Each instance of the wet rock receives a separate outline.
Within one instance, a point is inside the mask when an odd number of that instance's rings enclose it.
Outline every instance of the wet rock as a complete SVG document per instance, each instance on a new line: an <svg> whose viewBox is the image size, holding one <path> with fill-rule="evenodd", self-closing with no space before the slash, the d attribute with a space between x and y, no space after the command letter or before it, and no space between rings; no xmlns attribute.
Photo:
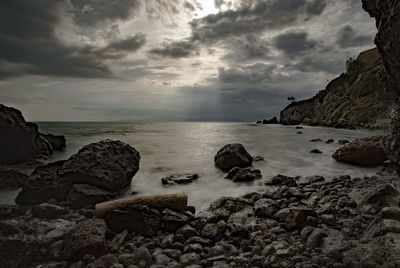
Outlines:
<svg viewBox="0 0 400 268"><path fill-rule="evenodd" d="M375 208L375 209L379 210L384 207L389 207L397 204L400 197L400 194L394 186L390 184L381 184L381 185L370 187L366 187L359 190L357 189L353 190L350 195L354 200L360 208L367 209L371 207Z"/></svg>
<svg viewBox="0 0 400 268"><path fill-rule="evenodd" d="M265 161L264 157L260 156L254 156L253 159L254 162Z"/></svg>
<svg viewBox="0 0 400 268"><path fill-rule="evenodd" d="M254 211L253 208L249 207L246 208L233 214L232 214L229 216L228 223L239 223L243 224L246 223L246 222L249 217L254 215Z"/></svg>
<svg viewBox="0 0 400 268"><path fill-rule="evenodd" d="M291 186L295 186L297 185L296 180L295 178L290 177L282 175L278 175L276 176L266 180L264 183L267 185L282 185Z"/></svg>
<svg viewBox="0 0 400 268"><path fill-rule="evenodd" d="M87 254L99 257L107 253L107 247L105 242L105 238L107 227L105 221L102 219L97 218L83 221L77 224L73 230L68 233L63 243L63 247L62 258L69 261L75 261L80 260L83 256Z"/></svg>
<svg viewBox="0 0 400 268"><path fill-rule="evenodd" d="M302 129L304 128L300 126L296 126L295 129Z"/></svg>
<svg viewBox="0 0 400 268"><path fill-rule="evenodd" d="M190 221L190 217L182 213L168 209L164 209L162 213L162 228L167 231L170 232L174 232L179 228L183 226Z"/></svg>
<svg viewBox="0 0 400 268"><path fill-rule="evenodd" d="M316 228L314 229L310 229L312 230L308 237L307 238L306 242L310 247L315 248L321 247L322 244L324 240L322 239L327 236L327 232L324 229L320 228Z"/></svg>
<svg viewBox="0 0 400 268"><path fill-rule="evenodd" d="M137 205L133 205L128 207L121 209L112 210L106 214L105 219L109 228L115 232L119 233L126 229L132 232L145 235L150 236L154 235L161 227L161 214L158 210L154 209L144 206Z"/></svg>
<svg viewBox="0 0 400 268"><path fill-rule="evenodd" d="M318 138L314 138L316 139L311 139L310 142L321 142L322 140Z"/></svg>
<svg viewBox="0 0 400 268"><path fill-rule="evenodd" d="M74 184L68 194L66 199L69 205L74 208L93 208L95 204L110 200L116 196L116 194L102 189L98 187L86 184Z"/></svg>
<svg viewBox="0 0 400 268"><path fill-rule="evenodd" d="M22 187L29 177L28 175L21 173L15 170L2 167L0 167L0 189L5 188L17 188Z"/></svg>
<svg viewBox="0 0 400 268"><path fill-rule="evenodd" d="M275 203L273 200L269 199L263 199L265 198L258 200L254 205L254 210L256 215L260 217L271 217L276 213L278 208L277 208Z"/></svg>
<svg viewBox="0 0 400 268"><path fill-rule="evenodd" d="M10 205L0 204L0 219L9 219L24 215L25 215L26 211L26 208L21 206L15 205Z"/></svg>
<svg viewBox="0 0 400 268"><path fill-rule="evenodd" d="M84 183L96 186L112 192L120 191L130 185L132 178L139 169L140 155L134 148L120 141L104 140L99 142L90 144L85 146L67 160L57 171L58 175L63 178L69 183Z"/></svg>
<svg viewBox="0 0 400 268"><path fill-rule="evenodd" d="M140 155L136 150L127 144L117 141L106 140L84 146L78 153L72 156L67 161L60 161L36 168L31 177L16 198L16 202L24 205L41 203L53 198L61 201L66 200L68 194L73 184L78 183L93 185L111 192L118 192L130 185L132 177L135 175L139 168Z"/></svg>
<svg viewBox="0 0 400 268"><path fill-rule="evenodd" d="M318 149L314 149L309 152L312 153L320 154L323 152Z"/></svg>
<svg viewBox="0 0 400 268"><path fill-rule="evenodd" d="M329 139L325 142L328 144L335 142L334 141L334 139Z"/></svg>
<svg viewBox="0 0 400 268"><path fill-rule="evenodd" d="M239 144L228 144L221 148L217 153L214 158L215 165L219 168L224 171L228 171L235 167L239 167L244 168L251 166L253 160L250 154L246 150L243 145Z"/></svg>
<svg viewBox="0 0 400 268"><path fill-rule="evenodd" d="M166 185L179 184L185 184L193 182L193 181L198 179L198 175L196 174L175 174L161 179L162 184Z"/></svg>
<svg viewBox="0 0 400 268"><path fill-rule="evenodd" d="M251 181L262 178L261 173L261 171L257 169L248 168L244 168L234 167L228 173L225 177L225 179L229 179L235 182L246 182Z"/></svg>
<svg viewBox="0 0 400 268"><path fill-rule="evenodd" d="M28 267L33 259L37 249L38 243L33 237L24 235L22 236L0 237L0 267Z"/></svg>
<svg viewBox="0 0 400 268"><path fill-rule="evenodd" d="M179 234L183 236L183 237L187 239L187 238L192 237L197 235L197 230L189 225L184 225L176 231L177 236Z"/></svg>
<svg viewBox="0 0 400 268"><path fill-rule="evenodd" d="M48 157L52 152L51 146L46 139L41 138L37 124L26 122L20 111L16 109L0 104L0 164L13 164L35 160L41 157Z"/></svg>
<svg viewBox="0 0 400 268"><path fill-rule="evenodd" d="M33 206L31 212L34 217L48 219L56 218L63 215L67 214L69 212L68 209L63 207L51 204L50 204L45 203Z"/></svg>
<svg viewBox="0 0 400 268"><path fill-rule="evenodd" d="M382 165L387 159L386 153L383 148L382 140L382 136L375 136L371 137L365 138L355 140L350 143L345 145L336 151L332 156L336 161L363 166L375 166Z"/></svg>
<svg viewBox="0 0 400 268"><path fill-rule="evenodd" d="M400 221L400 208L396 207L385 207L381 210L380 215L381 213L381 218L386 219L392 219L398 221Z"/></svg>
<svg viewBox="0 0 400 268"><path fill-rule="evenodd" d="M340 139L338 142L338 143L343 145L351 142L345 139Z"/></svg>
<svg viewBox="0 0 400 268"><path fill-rule="evenodd" d="M65 136L61 135L43 134L41 134L41 137L48 141L51 146L53 150L61 150L65 148L66 146L66 140Z"/></svg>
<svg viewBox="0 0 400 268"><path fill-rule="evenodd" d="M295 133L297 134L303 134L303 132L299 131L297 132Z"/></svg>
<svg viewBox="0 0 400 268"><path fill-rule="evenodd" d="M341 232L338 231L333 229L329 229L327 237L324 240L322 247L322 253L332 258L337 260L341 260L342 258L342 254L341 254L345 249L344 242L344 238Z"/></svg>
<svg viewBox="0 0 400 268"><path fill-rule="evenodd" d="M181 254L179 261L183 266L188 266L196 264L199 264L201 259L199 255L200 254L194 253L187 253L182 255Z"/></svg>
<svg viewBox="0 0 400 268"><path fill-rule="evenodd" d="M144 247L140 247L132 252L132 254L123 254L118 257L118 261L122 264L127 267L130 265L141 265L145 267L148 267L153 263L152 256L148 249Z"/></svg>
<svg viewBox="0 0 400 268"><path fill-rule="evenodd" d="M88 264L85 268L108 268L112 266L114 264L118 262L118 259L112 254L106 254L108 255L104 255L92 262Z"/></svg>
<svg viewBox="0 0 400 268"><path fill-rule="evenodd" d="M313 209L304 207L291 207L290 209L289 207L289 212L287 217L286 220L287 227L290 229L300 229L307 225L307 218L311 216L316 216L316 212Z"/></svg>

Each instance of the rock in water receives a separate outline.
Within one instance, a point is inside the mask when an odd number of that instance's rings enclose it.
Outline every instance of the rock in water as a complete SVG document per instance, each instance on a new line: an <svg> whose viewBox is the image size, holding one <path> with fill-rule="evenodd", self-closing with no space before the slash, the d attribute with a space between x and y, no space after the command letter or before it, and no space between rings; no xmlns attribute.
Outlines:
<svg viewBox="0 0 400 268"><path fill-rule="evenodd" d="M84 146L78 153L70 157L68 160L55 162L44 166L39 167L33 172L31 177L16 198L16 203L25 205L41 203L53 198L60 200L66 200L73 184L85 184L97 187L112 193L118 192L130 185L132 178L139 169L140 155L134 148L120 141L105 140ZM82 195L78 199L73 198L69 201L78 200L78 203L83 204ZM87 200L89 203L94 200L92 194L89 194ZM72 204L73 207L79 204ZM77 192L82 194L82 190ZM104 197L106 195L100 194Z"/></svg>
<svg viewBox="0 0 400 268"><path fill-rule="evenodd" d="M243 145L239 144L227 144L218 151L214 158L215 165L222 170L226 172L230 170L235 167L239 167L243 168L251 166L253 160L251 155L247 152Z"/></svg>
<svg viewBox="0 0 400 268"><path fill-rule="evenodd" d="M382 136L375 136L371 137L365 138L355 140L345 145L336 151L332 156L336 160L342 162L363 166L377 166L383 164L387 159L386 153L383 148L382 140Z"/></svg>
<svg viewBox="0 0 400 268"><path fill-rule="evenodd" d="M37 125L33 123L26 122L20 111L16 109L0 104L0 164L12 164L35 160L40 157L45 156L49 156L52 152L52 148L48 141L40 136Z"/></svg>
<svg viewBox="0 0 400 268"><path fill-rule="evenodd" d="M96 186L112 192L119 191L130 185L132 177L135 175L139 168L140 154L132 147L120 141L105 140L87 145L80 149L77 154L71 156L57 172L59 176L63 178L70 183L84 183Z"/></svg>
<svg viewBox="0 0 400 268"><path fill-rule="evenodd" d="M65 148L66 146L66 140L65 136L61 135L55 136L57 135L47 134L41 134L41 136L49 142L52 147L53 150L61 150Z"/></svg>
<svg viewBox="0 0 400 268"><path fill-rule="evenodd" d="M166 185L179 184L185 184L190 183L194 180L198 179L198 175L196 174L175 174L161 179L162 184Z"/></svg>
<svg viewBox="0 0 400 268"><path fill-rule="evenodd" d="M243 182L252 181L256 179L260 179L262 178L261 173L261 171L257 169L245 168L233 167L228 173L225 178L225 179L229 179L235 182Z"/></svg>

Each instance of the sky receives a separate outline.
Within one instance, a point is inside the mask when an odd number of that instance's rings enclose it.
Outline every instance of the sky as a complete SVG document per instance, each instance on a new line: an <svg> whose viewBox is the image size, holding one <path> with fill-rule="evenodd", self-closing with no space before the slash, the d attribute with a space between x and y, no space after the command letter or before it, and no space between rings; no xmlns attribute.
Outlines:
<svg viewBox="0 0 400 268"><path fill-rule="evenodd" d="M355 57L361 52L374 47L373 39L376 32L374 21L361 7L361 0L109 0L0 0L0 103L20 109L28 121L251 121L279 116L279 111L288 104L287 97L292 95L298 99L309 98L326 86L327 82L344 72L347 55Z"/></svg>

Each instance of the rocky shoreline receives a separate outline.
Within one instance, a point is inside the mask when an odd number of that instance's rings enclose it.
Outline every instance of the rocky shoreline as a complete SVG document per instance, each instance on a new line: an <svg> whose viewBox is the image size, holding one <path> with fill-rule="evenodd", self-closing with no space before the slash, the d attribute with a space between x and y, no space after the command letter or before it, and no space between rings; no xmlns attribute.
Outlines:
<svg viewBox="0 0 400 268"><path fill-rule="evenodd" d="M195 214L189 209L177 210L136 205L128 213L136 213L129 223L130 227L137 227L136 232L110 229L107 218L96 218L94 209L72 209L48 203L31 206L0 205L0 267L7 267L148 267L373 267L398 267L400 263L398 244L400 239L399 179L398 175L389 168L376 176L361 178L342 176L326 182L320 175L301 179L279 176L269 182L274 185L263 192L246 194L240 197L224 197L213 202L208 209ZM120 214L114 214L112 220L117 222L127 215L123 208ZM144 224L152 227L143 229Z"/></svg>

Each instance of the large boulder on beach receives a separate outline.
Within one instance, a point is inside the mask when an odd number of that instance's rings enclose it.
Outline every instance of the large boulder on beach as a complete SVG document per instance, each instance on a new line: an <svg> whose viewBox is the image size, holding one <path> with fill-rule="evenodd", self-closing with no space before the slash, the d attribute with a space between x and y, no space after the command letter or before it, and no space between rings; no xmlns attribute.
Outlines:
<svg viewBox="0 0 400 268"><path fill-rule="evenodd" d="M382 136L371 136L373 137L364 138L355 140L345 145L336 151L332 156L337 161L356 165L365 166L375 166L382 165L387 159L387 157L383 147L382 140Z"/></svg>
<svg viewBox="0 0 400 268"><path fill-rule="evenodd" d="M70 157L57 172L59 176L63 178L70 184L77 183L83 183L96 186L112 192L120 191L131 184L132 177L136 174L139 169L140 155L134 148L127 144L120 141L106 140L89 144L80 149L78 153Z"/></svg>
<svg viewBox="0 0 400 268"><path fill-rule="evenodd" d="M66 140L65 136L61 135L45 134L41 134L41 137L47 140L50 144L53 150L63 150L66 146Z"/></svg>
<svg viewBox="0 0 400 268"><path fill-rule="evenodd" d="M217 153L214 158L215 165L219 168L224 171L228 171L235 167L245 168L251 166L253 160L252 156L248 153L242 144L227 144L220 149Z"/></svg>
<svg viewBox="0 0 400 268"><path fill-rule="evenodd" d="M60 201L64 201L69 197L69 201L77 200L77 204L71 203L71 205L76 207L80 204L86 204L82 198L86 195L88 204L92 204L92 200L98 200L100 194L102 202L105 196L111 196L107 192L114 193L118 192L130 185L132 178L139 169L140 155L133 147L120 141L106 140L84 146L78 153L70 157L68 160L51 163L47 165L36 168L31 177L16 198L16 203L25 205L41 203L51 199L56 199ZM105 190L101 192L88 189L90 185ZM79 186L73 187L74 184L85 184L89 186L84 187Z"/></svg>
<svg viewBox="0 0 400 268"><path fill-rule="evenodd" d="M49 142L40 135L37 124L26 122L20 111L16 109L0 104L0 164L13 164L35 160L40 157L49 156L52 152L52 148Z"/></svg>

